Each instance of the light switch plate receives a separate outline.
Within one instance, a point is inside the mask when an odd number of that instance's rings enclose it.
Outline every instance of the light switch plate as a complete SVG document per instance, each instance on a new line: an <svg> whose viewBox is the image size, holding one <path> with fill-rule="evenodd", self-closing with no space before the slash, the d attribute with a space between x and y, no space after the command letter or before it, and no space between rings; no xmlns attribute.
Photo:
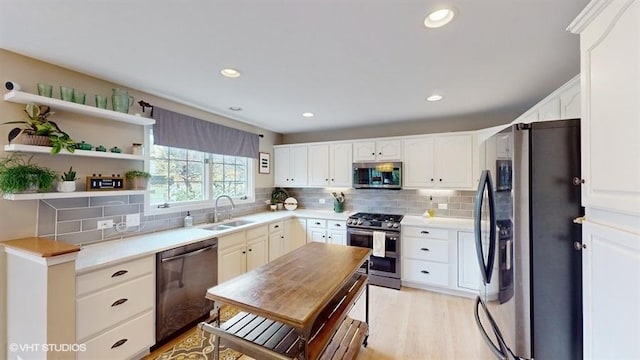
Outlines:
<svg viewBox="0 0 640 360"><path fill-rule="evenodd" d="M440 203L442 204L438 204L438 209L444 209L444 210L448 209L448 204L446 203Z"/></svg>
<svg viewBox="0 0 640 360"><path fill-rule="evenodd" d="M129 226L136 226L140 225L140 214L138 213L133 213L135 214L130 214L126 215L126 225Z"/></svg>

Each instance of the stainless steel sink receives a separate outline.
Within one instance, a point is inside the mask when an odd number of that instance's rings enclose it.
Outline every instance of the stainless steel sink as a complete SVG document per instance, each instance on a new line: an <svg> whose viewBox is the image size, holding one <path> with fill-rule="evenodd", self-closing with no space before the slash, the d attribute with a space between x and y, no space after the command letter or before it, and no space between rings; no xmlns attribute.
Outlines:
<svg viewBox="0 0 640 360"><path fill-rule="evenodd" d="M226 230L245 225L249 224L254 223L254 221L244 220L234 220L236 221L232 221L224 223L204 227L201 229L216 231Z"/></svg>

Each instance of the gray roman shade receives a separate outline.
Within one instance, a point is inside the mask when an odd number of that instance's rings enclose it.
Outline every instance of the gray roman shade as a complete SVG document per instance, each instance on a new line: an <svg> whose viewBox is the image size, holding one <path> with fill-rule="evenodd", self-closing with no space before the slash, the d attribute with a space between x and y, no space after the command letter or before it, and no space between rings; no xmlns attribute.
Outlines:
<svg viewBox="0 0 640 360"><path fill-rule="evenodd" d="M221 125L174 112L154 106L153 111L153 117L156 122L153 128L154 144L187 149L216 154L254 158L258 159L259 147L259 135Z"/></svg>

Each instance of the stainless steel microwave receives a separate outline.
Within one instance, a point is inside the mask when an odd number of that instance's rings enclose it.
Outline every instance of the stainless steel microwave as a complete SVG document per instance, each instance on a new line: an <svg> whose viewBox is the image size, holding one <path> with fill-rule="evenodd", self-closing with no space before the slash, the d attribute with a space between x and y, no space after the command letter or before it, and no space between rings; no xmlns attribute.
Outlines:
<svg viewBox="0 0 640 360"><path fill-rule="evenodd" d="M353 163L353 188L371 188L394 189L402 189L402 162L377 162L375 163Z"/></svg>

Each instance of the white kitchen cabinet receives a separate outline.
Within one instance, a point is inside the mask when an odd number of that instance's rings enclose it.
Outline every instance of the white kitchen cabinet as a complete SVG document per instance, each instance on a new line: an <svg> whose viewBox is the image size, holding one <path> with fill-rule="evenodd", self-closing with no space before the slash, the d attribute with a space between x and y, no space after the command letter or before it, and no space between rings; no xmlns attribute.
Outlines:
<svg viewBox="0 0 640 360"><path fill-rule="evenodd" d="M269 262L269 245L267 228L264 226L246 230L247 244L247 248L246 271L250 271Z"/></svg>
<svg viewBox="0 0 640 360"><path fill-rule="evenodd" d="M268 254L269 245L268 232L268 227L266 225L250 229L246 231L241 231L231 234L219 237L218 246L218 284L226 281L242 274L257 267L267 263L269 259Z"/></svg>
<svg viewBox="0 0 640 360"><path fill-rule="evenodd" d="M631 0L621 0L616 2L593 1L570 27L571 32L580 33L581 61L581 77L583 100L581 130L583 188L582 201L584 206L617 212L640 215L640 65L640 2Z"/></svg>
<svg viewBox="0 0 640 360"><path fill-rule="evenodd" d="M447 229L443 229L424 227L402 226L402 248L401 253L402 273L401 277L404 285L431 286L446 288L450 288L450 274L455 272L450 260L450 231Z"/></svg>
<svg viewBox="0 0 640 360"><path fill-rule="evenodd" d="M291 218L284 222L284 253L287 253L296 249L306 244L306 219L295 218Z"/></svg>
<svg viewBox="0 0 640 360"><path fill-rule="evenodd" d="M439 135L405 139L403 143L404 151L404 186L411 188L449 188L464 189L473 187L473 134L457 134L455 135Z"/></svg>
<svg viewBox="0 0 640 360"><path fill-rule="evenodd" d="M79 275L76 279L76 338L78 344L86 344L86 351L78 352L78 359L89 359L97 356L112 359L128 359L144 351L155 343L155 317L153 312L155 304L155 256L148 256L142 258Z"/></svg>
<svg viewBox="0 0 640 360"><path fill-rule="evenodd" d="M280 221L269 224L269 261L272 261L281 256L285 253L285 244L284 225L284 221Z"/></svg>
<svg viewBox="0 0 640 360"><path fill-rule="evenodd" d="M402 161L402 142L398 139L392 139L388 140L366 141L353 142L353 161L356 162L379 161Z"/></svg>
<svg viewBox="0 0 640 360"><path fill-rule="evenodd" d="M476 252L475 238L473 232L465 232L459 231L457 237L458 247L457 245L458 267L458 287L478 292L480 283L480 268Z"/></svg>
<svg viewBox="0 0 640 360"><path fill-rule="evenodd" d="M576 81L573 83L560 94L560 103L561 119L573 119L581 117L581 95L580 82Z"/></svg>
<svg viewBox="0 0 640 360"><path fill-rule="evenodd" d="M333 143L331 144L310 144L308 147L308 182L309 186L322 186L351 187L352 148L352 143Z"/></svg>
<svg viewBox="0 0 640 360"><path fill-rule="evenodd" d="M274 178L275 186L287 187L306 186L308 182L307 165L307 145L287 145L274 147L274 173L275 171Z"/></svg>
<svg viewBox="0 0 640 360"><path fill-rule="evenodd" d="M346 222L341 220L311 219L307 219L307 243L312 241L319 242L346 245Z"/></svg>
<svg viewBox="0 0 640 360"><path fill-rule="evenodd" d="M582 113L581 134L582 200L585 207L586 220L582 227L583 325L583 349L585 359L615 358L634 359L640 358L640 349L637 344L640 331L640 284L637 280L640 276L640 185L640 102L640 20L640 0L623 0L617 1L593 0L569 26L569 31L580 35Z"/></svg>
<svg viewBox="0 0 640 360"><path fill-rule="evenodd" d="M640 286L638 280L640 276L640 235L592 223L588 221L583 225L583 243L585 247L582 251L583 285L584 359L640 359L640 347L638 347L638 334L640 334Z"/></svg>

